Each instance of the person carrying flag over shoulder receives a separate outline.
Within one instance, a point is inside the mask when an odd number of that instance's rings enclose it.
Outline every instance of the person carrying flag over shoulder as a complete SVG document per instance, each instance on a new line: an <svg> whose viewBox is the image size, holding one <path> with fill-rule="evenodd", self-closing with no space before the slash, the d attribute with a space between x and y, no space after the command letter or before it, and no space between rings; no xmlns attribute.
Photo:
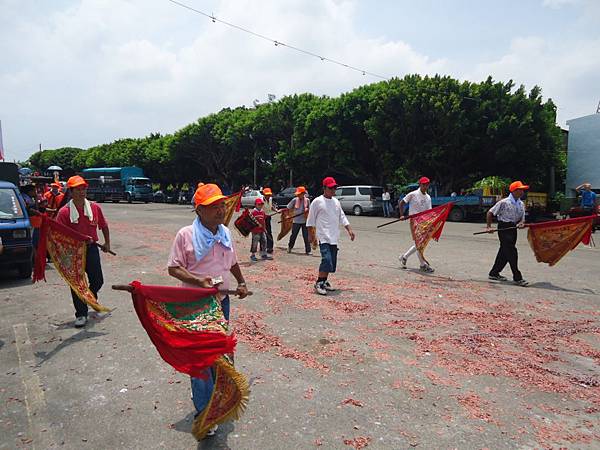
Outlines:
<svg viewBox="0 0 600 450"><path fill-rule="evenodd" d="M320 295L327 295L327 291L335 291L328 280L328 274L336 272L337 264L338 244L340 233L339 228L341 224L346 230L351 240L354 241L355 235L351 227L349 222L342 209L339 201L334 197L337 184L333 177L327 177L322 181L323 189L323 194L315 199L310 206L306 226L315 228L321 255L321 262L317 280L314 286L316 292Z"/></svg>
<svg viewBox="0 0 600 450"><path fill-rule="evenodd" d="M419 179L419 188L407 194L399 203L399 208L400 220L406 220L408 217L403 214L405 206L408 204L409 208L409 216L431 209L432 207L431 196L427 193L430 183L430 179L424 176ZM420 271L427 273L432 273L435 271L417 250L416 244L407 249L409 250L399 257L402 269L406 269L408 259L412 254L416 252L420 262Z"/></svg>
<svg viewBox="0 0 600 450"><path fill-rule="evenodd" d="M515 181L509 185L510 194L505 198L496 203L487 213L487 226L486 231L493 232L492 225L493 216L496 216L498 224L498 237L500 242L500 246L493 266L489 273L489 279L499 281L506 281L506 278L500 274L508 262L512 271L514 283L520 286L527 286L528 282L524 280L521 273L518 268L518 252L516 247L517 235L517 228L524 228L525 208L523 201L520 199L529 186L524 184L520 181Z"/></svg>

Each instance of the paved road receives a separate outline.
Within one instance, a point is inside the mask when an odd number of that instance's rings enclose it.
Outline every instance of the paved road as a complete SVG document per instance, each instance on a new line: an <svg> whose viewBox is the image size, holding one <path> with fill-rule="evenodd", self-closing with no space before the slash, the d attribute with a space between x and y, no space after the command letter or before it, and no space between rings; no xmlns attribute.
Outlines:
<svg viewBox="0 0 600 450"><path fill-rule="evenodd" d="M164 270L168 250L177 229L192 222L193 213L188 206L103 204L118 257L103 256L105 283L100 300L114 310L108 315L94 315L83 331L72 328L73 310L67 288L52 268L47 271L47 283L33 285L0 273L0 402L0 448L136 449L169 448L293 449L298 448L429 448L598 448L600 444L600 281L600 249L579 247L553 268L535 262L522 231L519 242L521 270L533 286L528 288L486 281L497 247L495 236L472 236L483 225L447 223L441 242L430 244L426 256L437 271L431 276L419 274L415 258L401 271L396 256L411 244L407 223L376 229L382 218L350 218L358 237L353 244L345 237L341 243L340 270L331 281L341 289L326 299L311 293L319 256L303 256L299 242L296 253L288 255L281 244L273 262L249 263L249 241L236 237L237 251L254 297L233 303L232 321L240 340L235 362L252 382L250 406L240 421L223 426L217 437L197 444L190 433L192 406L189 397L189 380L162 361L138 321L128 295L110 290L108 286L137 279L146 283L174 284Z"/></svg>

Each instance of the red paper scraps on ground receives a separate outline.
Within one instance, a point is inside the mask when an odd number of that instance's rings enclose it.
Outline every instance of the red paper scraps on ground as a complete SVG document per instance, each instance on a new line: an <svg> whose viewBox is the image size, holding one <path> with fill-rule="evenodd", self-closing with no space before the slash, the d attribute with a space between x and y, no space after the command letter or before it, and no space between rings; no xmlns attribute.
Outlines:
<svg viewBox="0 0 600 450"><path fill-rule="evenodd" d="M551 266L555 265L562 257L582 243L589 246L591 239L593 216L563 220L546 222L528 225L528 240L538 262L542 262L547 263Z"/></svg>
<svg viewBox="0 0 600 450"><path fill-rule="evenodd" d="M350 446L356 449L357 450L359 450L368 446L372 440L371 437L365 436L360 436L353 439L344 439L344 441L343 441L345 445Z"/></svg>

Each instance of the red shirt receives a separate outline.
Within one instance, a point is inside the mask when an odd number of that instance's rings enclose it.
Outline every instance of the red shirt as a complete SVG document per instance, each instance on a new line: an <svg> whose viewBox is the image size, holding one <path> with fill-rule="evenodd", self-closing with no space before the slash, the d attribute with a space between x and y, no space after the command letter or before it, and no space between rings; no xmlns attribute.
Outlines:
<svg viewBox="0 0 600 450"><path fill-rule="evenodd" d="M97 243L98 239L97 228L103 229L109 227L105 219L102 211L99 205L93 202L90 202L93 216L93 222L90 221L88 217L84 215L83 208L77 208L79 215L78 223L71 223L69 204L68 204L61 208L56 218L57 221L67 226L84 235L89 236Z"/></svg>
<svg viewBox="0 0 600 450"><path fill-rule="evenodd" d="M259 227L256 227L250 231L255 234L266 232L265 231L265 222L266 214L263 210L259 210L255 208L251 211L251 213L255 218L259 224Z"/></svg>

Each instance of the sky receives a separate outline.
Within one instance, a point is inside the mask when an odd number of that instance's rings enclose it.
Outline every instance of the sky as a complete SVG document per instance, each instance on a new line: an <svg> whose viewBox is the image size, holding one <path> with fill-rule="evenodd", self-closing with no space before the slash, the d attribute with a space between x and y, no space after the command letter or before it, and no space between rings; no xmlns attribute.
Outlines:
<svg viewBox="0 0 600 450"><path fill-rule="evenodd" d="M224 108L268 101L268 95L282 96L305 92L333 96L381 79L313 58L234 29L164 0L0 0L0 116L6 160L22 161L38 149L69 146L85 148L127 137L142 137L152 133L171 133L203 116ZM541 86L544 98L551 98L558 106L558 124L564 127L568 119L595 113L600 97L600 0L177 0L186 5L278 41L334 59L384 77L441 74L476 82L491 76L496 80L513 81L529 90L535 85Z"/></svg>

